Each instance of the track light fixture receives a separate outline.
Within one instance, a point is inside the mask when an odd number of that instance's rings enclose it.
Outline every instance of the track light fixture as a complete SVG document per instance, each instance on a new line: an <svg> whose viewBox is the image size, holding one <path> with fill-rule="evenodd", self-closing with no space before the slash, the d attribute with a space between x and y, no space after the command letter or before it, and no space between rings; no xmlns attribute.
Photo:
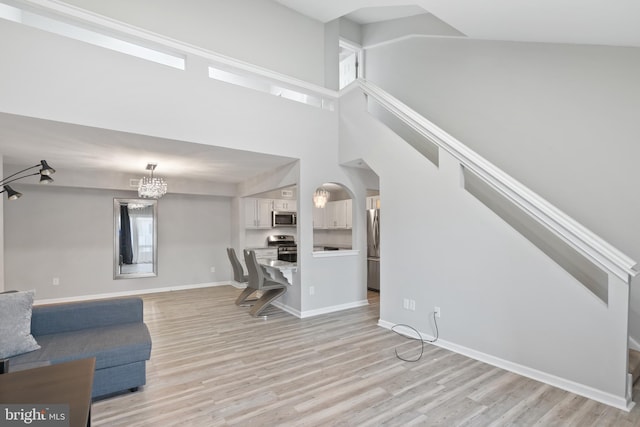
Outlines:
<svg viewBox="0 0 640 427"><path fill-rule="evenodd" d="M3 188L0 193L7 193L8 200L15 200L21 197L22 193L16 191L7 184L9 184L14 182L31 176L40 175L39 183L46 184L53 182L51 175L55 173L55 169L49 166L46 160L41 160L39 164L31 166L4 178L0 181L0 185ZM26 173L29 171L36 168L40 168L39 172L31 173Z"/></svg>

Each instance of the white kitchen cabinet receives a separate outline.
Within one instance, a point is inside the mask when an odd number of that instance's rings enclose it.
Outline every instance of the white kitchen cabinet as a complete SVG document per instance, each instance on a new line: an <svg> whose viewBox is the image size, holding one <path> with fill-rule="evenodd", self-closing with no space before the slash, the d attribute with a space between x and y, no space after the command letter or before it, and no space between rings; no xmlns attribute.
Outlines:
<svg viewBox="0 0 640 427"><path fill-rule="evenodd" d="M271 199L267 199L245 198L245 227L258 229L261 228L272 228L271 215L273 205L273 201Z"/></svg>
<svg viewBox="0 0 640 427"><path fill-rule="evenodd" d="M337 210L336 206L336 202L327 202L324 209L325 211L325 228L330 229L337 228L336 210Z"/></svg>
<svg viewBox="0 0 640 427"><path fill-rule="evenodd" d="M277 199L273 201L273 210L278 211L292 212L296 212L297 210L297 203L295 200Z"/></svg>
<svg viewBox="0 0 640 427"><path fill-rule="evenodd" d="M338 200L340 201L327 202L325 209L325 220L326 228L331 229L343 229L347 228L347 207L346 200Z"/></svg>
<svg viewBox="0 0 640 427"><path fill-rule="evenodd" d="M326 208L319 208L314 206L313 209L313 228L316 229L325 229L326 227L325 220L325 216Z"/></svg>
<svg viewBox="0 0 640 427"><path fill-rule="evenodd" d="M380 196L371 196L366 198L366 208L369 209L379 209L380 207Z"/></svg>
<svg viewBox="0 0 640 427"><path fill-rule="evenodd" d="M313 225L314 229L352 229L352 208L353 204L351 199L342 200L327 202L324 208L313 208Z"/></svg>

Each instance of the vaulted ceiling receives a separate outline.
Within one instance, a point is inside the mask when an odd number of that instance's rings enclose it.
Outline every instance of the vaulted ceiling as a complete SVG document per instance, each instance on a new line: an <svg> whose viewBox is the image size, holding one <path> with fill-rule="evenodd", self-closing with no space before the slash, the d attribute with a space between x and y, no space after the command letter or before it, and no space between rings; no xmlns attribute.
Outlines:
<svg viewBox="0 0 640 427"><path fill-rule="evenodd" d="M321 22L328 22L337 18L354 13L359 13L366 9L377 8L377 12L370 10L366 13L375 13L378 20L398 18L399 10L417 6L434 15L470 38L491 40L629 46L640 47L640 0L534 0L415 0L411 1L391 0L275 0L286 6Z"/></svg>

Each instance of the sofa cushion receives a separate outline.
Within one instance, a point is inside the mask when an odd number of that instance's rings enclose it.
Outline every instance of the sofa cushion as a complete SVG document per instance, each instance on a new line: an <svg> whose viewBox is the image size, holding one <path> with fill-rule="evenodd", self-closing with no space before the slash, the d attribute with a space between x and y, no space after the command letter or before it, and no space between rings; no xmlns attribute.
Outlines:
<svg viewBox="0 0 640 427"><path fill-rule="evenodd" d="M124 324L61 333L36 336L42 348L37 351L12 358L11 364L19 369L19 365L27 363L34 363L47 361L53 364L90 357L96 357L96 370L150 359L151 339L147 327L144 323L128 323Z"/></svg>
<svg viewBox="0 0 640 427"><path fill-rule="evenodd" d="M132 297L71 302L43 305L38 305L33 308L32 333L36 337L44 335L110 326L126 323L143 322L143 302L141 298Z"/></svg>
<svg viewBox="0 0 640 427"><path fill-rule="evenodd" d="M38 344L31 333L31 324L32 310L34 291L22 291L20 292L12 292L0 294L0 358L7 358L24 353L31 352L40 348Z"/></svg>

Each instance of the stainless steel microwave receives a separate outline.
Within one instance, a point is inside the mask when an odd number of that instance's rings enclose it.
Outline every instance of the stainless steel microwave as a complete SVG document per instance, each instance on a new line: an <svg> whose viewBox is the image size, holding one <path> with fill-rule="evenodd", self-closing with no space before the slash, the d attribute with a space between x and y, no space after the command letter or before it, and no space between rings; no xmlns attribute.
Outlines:
<svg viewBox="0 0 640 427"><path fill-rule="evenodd" d="M272 213L272 227L285 226L297 226L297 217L296 212L274 211Z"/></svg>

